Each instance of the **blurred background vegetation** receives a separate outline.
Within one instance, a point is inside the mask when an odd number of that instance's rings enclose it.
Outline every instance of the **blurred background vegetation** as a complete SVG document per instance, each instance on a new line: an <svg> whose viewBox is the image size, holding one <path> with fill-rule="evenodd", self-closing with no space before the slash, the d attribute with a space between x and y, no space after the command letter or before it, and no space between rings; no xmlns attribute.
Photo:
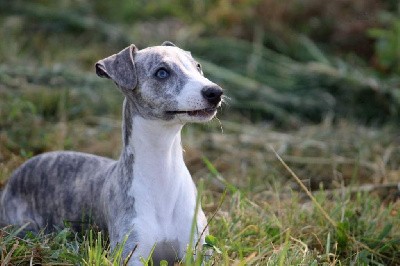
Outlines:
<svg viewBox="0 0 400 266"><path fill-rule="evenodd" d="M205 126L195 125L184 128L184 143L188 165L196 181L203 177L208 180L206 195L205 210L215 210L222 189L229 183L238 188L251 200L264 206L265 202L271 202L271 190L296 191L298 186L268 148L272 145L311 190L342 188L349 185L371 184L379 190L378 197L385 203L398 199L398 190L392 188L400 181L400 5L399 0L338 0L332 1L310 0L119 0L112 1L92 0L12 0L0 0L0 179L7 179L12 170L29 157L42 152L59 149L73 149L118 158L120 142L120 118L122 97L111 82L96 77L93 66L96 61L118 51L133 42L140 48L161 44L166 39L191 52L202 63L206 76L223 86L229 99L216 120ZM398 244L393 250L386 251L399 260Z"/></svg>
<svg viewBox="0 0 400 266"><path fill-rule="evenodd" d="M287 1L269 0L139 1L120 0L116 1L16 1L2 1L1 12L1 32L0 57L2 64L2 83L13 82L10 76L24 74L30 83L47 84L56 74L66 85L71 83L65 80L65 72L75 72L76 86L86 82L88 88L95 86L90 80L85 72L91 72L93 63L100 57L115 52L133 42L140 48L156 44L168 39L191 51L204 63L207 75L223 84L231 98L230 108L254 121L272 121L277 125L293 127L307 122L318 123L329 115L335 120L342 118L368 124L374 124L399 120L400 28L399 5L397 0L357 0L353 1L341 0L328 3L315 0L293 0ZM31 71L41 71L41 78L36 74ZM49 114L54 113L50 110L43 110Z"/></svg>

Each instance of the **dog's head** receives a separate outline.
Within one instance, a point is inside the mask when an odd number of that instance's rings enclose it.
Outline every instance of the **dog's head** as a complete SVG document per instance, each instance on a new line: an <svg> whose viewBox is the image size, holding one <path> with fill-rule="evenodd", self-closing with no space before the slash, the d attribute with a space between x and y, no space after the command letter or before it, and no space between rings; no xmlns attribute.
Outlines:
<svg viewBox="0 0 400 266"><path fill-rule="evenodd" d="M133 44L118 53L96 62L96 72L98 76L108 78L114 81L124 94L132 107L135 113L147 119L160 119L174 122L201 122L210 120L214 117L221 102L223 91L219 86L204 77L201 66L191 55L190 53L179 48L170 42L165 42L160 46L150 47L139 51Z"/></svg>

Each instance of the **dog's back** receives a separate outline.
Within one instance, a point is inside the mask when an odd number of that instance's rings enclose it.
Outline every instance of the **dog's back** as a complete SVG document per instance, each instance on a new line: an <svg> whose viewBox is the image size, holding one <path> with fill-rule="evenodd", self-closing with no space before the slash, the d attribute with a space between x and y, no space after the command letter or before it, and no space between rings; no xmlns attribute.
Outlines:
<svg viewBox="0 0 400 266"><path fill-rule="evenodd" d="M2 192L0 202L0 224L13 224L19 226L30 223L25 229L35 231L45 228L49 231L54 230L54 226L61 227L67 222L77 230L91 220L96 222L100 229L105 229L104 218L102 212L94 202L99 200L102 186L105 180L105 173L117 163L113 160L89 154L75 152L49 152L32 158L26 162L14 172L5 188ZM99 169L106 169L100 172Z"/></svg>

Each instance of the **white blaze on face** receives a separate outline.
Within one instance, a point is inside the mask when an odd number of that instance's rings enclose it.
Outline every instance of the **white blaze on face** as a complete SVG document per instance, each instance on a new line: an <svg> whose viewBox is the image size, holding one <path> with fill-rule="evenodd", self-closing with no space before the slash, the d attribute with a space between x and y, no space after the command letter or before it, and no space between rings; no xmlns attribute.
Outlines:
<svg viewBox="0 0 400 266"><path fill-rule="evenodd" d="M182 53L181 50L175 54L179 59L181 70L188 78L188 79L180 93L177 97L179 111L191 111L204 109L210 107L208 103L202 95L202 89L208 86L213 86L215 84L203 76L191 58L189 52Z"/></svg>

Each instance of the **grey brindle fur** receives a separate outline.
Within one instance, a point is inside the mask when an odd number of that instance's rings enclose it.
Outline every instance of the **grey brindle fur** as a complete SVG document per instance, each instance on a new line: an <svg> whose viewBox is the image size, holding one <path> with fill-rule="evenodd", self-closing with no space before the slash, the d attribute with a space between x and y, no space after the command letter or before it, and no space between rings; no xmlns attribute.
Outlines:
<svg viewBox="0 0 400 266"><path fill-rule="evenodd" d="M197 62L188 53L166 41L162 46L150 47L139 51L133 44L116 54L99 61L96 65L96 72L99 76L113 80L125 96L123 107L122 135L123 145L120 158L116 160L78 152L63 151L59 152L51 152L36 156L26 162L13 173L1 194L0 209L0 221L2 225L12 224L18 226L28 224L25 229L36 232L42 229L49 231L63 227L67 221L75 230L81 230L82 226L90 223L109 233L112 248L123 241L124 237L129 236L122 255L126 256L136 247L129 265L139 265L139 257L148 255L152 245L157 244L152 258L157 265L160 260L165 259L171 264L177 260L183 259L194 212L196 190L183 162L180 141L180 130L185 122L201 122L211 119L220 103L222 92L221 88L204 78ZM134 142L147 133L135 128L133 123L163 129L176 128L176 136L170 145L167 138L163 139L163 131L153 133L161 138L154 140L155 145L177 146L175 165L165 164L177 175L185 178L168 179L169 184L158 178L164 177L162 172L159 177L145 176L152 171L152 163L163 162L163 158L156 157L158 150L144 150L145 155L135 153L136 145L140 146L142 142ZM195 76L204 86L190 104L197 106L207 104L204 117L199 113L184 116L180 111L192 111L179 109L180 103L178 99L189 86ZM196 237L204 241L204 236L198 235L207 224L201 208L197 217L197 229ZM161 67L169 71L169 77L165 79L156 78L154 73ZM153 188L158 195L151 198ZM152 161L153 155L158 161ZM172 190L181 186L181 190ZM182 116L187 118L180 122ZM146 177L150 180L147 184ZM177 185L173 182L182 183Z"/></svg>

